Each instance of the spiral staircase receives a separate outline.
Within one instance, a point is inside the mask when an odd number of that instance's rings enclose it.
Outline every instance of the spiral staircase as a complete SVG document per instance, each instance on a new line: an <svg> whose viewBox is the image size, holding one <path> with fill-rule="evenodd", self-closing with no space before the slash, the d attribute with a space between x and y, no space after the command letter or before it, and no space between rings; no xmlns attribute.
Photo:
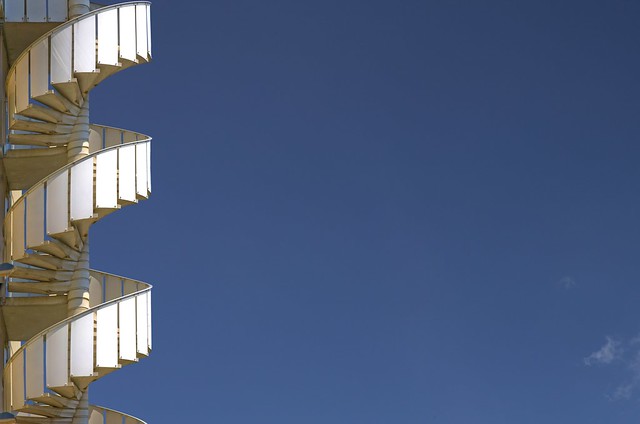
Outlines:
<svg viewBox="0 0 640 424"><path fill-rule="evenodd" d="M95 9L54 26L48 17L43 22L50 26L24 49L8 47L10 66L6 80L7 130L3 163L10 195L4 222L4 262L14 264L3 286L2 315L7 337L3 378L4 410L10 412L9 422L24 423L123 424L144 423L137 418L88 403L88 387L93 381L149 355L151 348L151 286L143 282L89 269L89 228L105 216L148 197L150 193L150 137L135 132L104 126L89 124L89 93L100 82L119 71L151 60L149 2L132 2ZM23 23L28 21L29 7L46 4L44 0L4 0L4 15L26 13ZM49 0L49 5L42 13L50 13L60 1Z"/></svg>

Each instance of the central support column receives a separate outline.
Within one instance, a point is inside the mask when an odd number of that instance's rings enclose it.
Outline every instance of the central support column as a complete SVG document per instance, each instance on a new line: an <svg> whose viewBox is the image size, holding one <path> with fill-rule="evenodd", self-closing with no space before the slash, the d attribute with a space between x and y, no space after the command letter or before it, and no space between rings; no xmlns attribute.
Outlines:
<svg viewBox="0 0 640 424"><path fill-rule="evenodd" d="M68 0L68 10L69 18L71 19L89 12L90 10L90 0Z"/></svg>

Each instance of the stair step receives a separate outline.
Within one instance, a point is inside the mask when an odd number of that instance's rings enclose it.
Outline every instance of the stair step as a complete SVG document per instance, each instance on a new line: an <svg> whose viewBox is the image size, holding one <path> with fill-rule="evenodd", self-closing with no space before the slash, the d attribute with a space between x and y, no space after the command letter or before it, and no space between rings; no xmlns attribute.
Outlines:
<svg viewBox="0 0 640 424"><path fill-rule="evenodd" d="M55 418L72 418L75 413L75 409L71 408L61 408L42 405L26 405L25 407L17 409L19 410L17 411L33 414L41 415L46 417Z"/></svg>
<svg viewBox="0 0 640 424"><path fill-rule="evenodd" d="M64 271L35 268L30 268L22 266L16 266L13 271L12 278L16 278L33 280L45 282L50 281L66 281L71 279L73 271Z"/></svg>
<svg viewBox="0 0 640 424"><path fill-rule="evenodd" d="M48 389L56 393L61 396L65 397L69 399L81 399L82 392L73 384L69 383L68 385L62 386L49 386Z"/></svg>
<svg viewBox="0 0 640 424"><path fill-rule="evenodd" d="M97 69L96 72L75 72L74 74L78 82L79 88L83 97L86 98L88 92L96 86L98 81L100 77L100 69Z"/></svg>
<svg viewBox="0 0 640 424"><path fill-rule="evenodd" d="M30 104L26 110L19 112L19 115L55 124L59 123L66 124L72 124L76 121L77 117L73 115L67 114L50 107L37 106L37 104Z"/></svg>
<svg viewBox="0 0 640 424"><path fill-rule="evenodd" d="M79 260L80 253L63 244L57 241L53 240L46 240L42 245L31 247L32 250L44 253L49 254L56 257L61 259L65 259L69 258L72 260Z"/></svg>
<svg viewBox="0 0 640 424"><path fill-rule="evenodd" d="M65 98L73 104L77 106L81 106L84 101L77 79L73 78L68 82L52 84L57 91L61 96Z"/></svg>
<svg viewBox="0 0 640 424"><path fill-rule="evenodd" d="M16 145L27 145L50 146L63 146L68 144L69 138L69 134L47 134L33 133L31 134L9 134L9 143Z"/></svg>
<svg viewBox="0 0 640 424"><path fill-rule="evenodd" d="M27 131L31 131L40 133L45 134L70 134L74 125L62 124L56 124L48 122L32 121L18 119L14 120L10 127L11 130Z"/></svg>
<svg viewBox="0 0 640 424"><path fill-rule="evenodd" d="M42 396L29 399L31 400L54 407L65 408L76 408L79 403L79 401L75 399L70 399L55 394L47 393Z"/></svg>
<svg viewBox="0 0 640 424"><path fill-rule="evenodd" d="M62 295L68 293L71 286L71 281L66 281L54 282L50 283L44 282L20 282L10 281L7 288L9 292L20 293L29 293L47 295L53 294ZM32 299L30 296L25 299ZM51 296L42 296L46 298Z"/></svg>
<svg viewBox="0 0 640 424"><path fill-rule="evenodd" d="M60 112L71 115L76 116L80 113L80 107L74 104L65 98L59 95L54 91L49 91L42 95L34 97L33 99Z"/></svg>
<svg viewBox="0 0 640 424"><path fill-rule="evenodd" d="M70 271L74 269L76 262L59 258L54 256L41 254L29 254L24 257L16 261L17 262L46 269L53 270L65 270Z"/></svg>

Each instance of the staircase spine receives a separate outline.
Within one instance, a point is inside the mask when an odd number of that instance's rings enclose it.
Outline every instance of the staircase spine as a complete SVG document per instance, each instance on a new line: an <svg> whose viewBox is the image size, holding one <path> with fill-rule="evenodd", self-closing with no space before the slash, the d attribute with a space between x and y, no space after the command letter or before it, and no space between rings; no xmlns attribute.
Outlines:
<svg viewBox="0 0 640 424"><path fill-rule="evenodd" d="M66 155L68 163L32 182L13 181L14 198L4 220L4 260L15 266L6 286L12 304L61 300L68 301L69 316L37 332L26 340L11 343L15 348L5 365L3 375L5 409L15 414L15 423L122 424L145 423L137 418L106 408L87 404L88 388L93 381L149 355L152 347L151 326L151 286L143 282L95 270L89 268L89 229L93 224L113 212L148 198L151 192L150 157L150 137L133 131L88 123L89 92L100 82L119 71L151 60L150 7L149 2L131 2L101 8L67 21L37 39L13 63L6 80L9 133L6 157L55 165Z"/></svg>

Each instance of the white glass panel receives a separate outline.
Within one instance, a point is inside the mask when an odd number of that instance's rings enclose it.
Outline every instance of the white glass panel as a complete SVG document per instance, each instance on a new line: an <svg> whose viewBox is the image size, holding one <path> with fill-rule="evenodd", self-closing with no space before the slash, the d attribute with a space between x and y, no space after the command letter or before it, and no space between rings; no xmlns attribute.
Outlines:
<svg viewBox="0 0 640 424"><path fill-rule="evenodd" d="M136 189L135 178L135 145L118 148L119 158L119 162L118 166L119 174L119 199L130 201L135 201L136 197L135 193Z"/></svg>
<svg viewBox="0 0 640 424"><path fill-rule="evenodd" d="M26 55L17 63L16 68L16 113L24 110L28 107L29 101L29 55Z"/></svg>
<svg viewBox="0 0 640 424"><path fill-rule="evenodd" d="M47 233L52 234L65 232L68 228L68 172L64 171L59 175L53 178L47 182Z"/></svg>
<svg viewBox="0 0 640 424"><path fill-rule="evenodd" d="M6 21L9 22L19 22L23 21L24 15L24 0L10 0L4 2L5 13Z"/></svg>
<svg viewBox="0 0 640 424"><path fill-rule="evenodd" d="M147 310L147 298L146 293L136 297L137 305L136 309L137 319L137 324L136 328L137 336L137 352L142 353L140 354L148 355L148 326L147 317L148 319Z"/></svg>
<svg viewBox="0 0 640 424"><path fill-rule="evenodd" d="M122 132L119 130L114 129L110 128L106 128L105 131L105 137L106 141L105 143L105 147L111 147L117 145L122 144Z"/></svg>
<svg viewBox="0 0 640 424"><path fill-rule="evenodd" d="M67 4L67 0L48 0L48 6L49 20L53 22L63 22L67 20L67 15L68 9Z"/></svg>
<svg viewBox="0 0 640 424"><path fill-rule="evenodd" d="M134 61L136 60L136 48L135 17L135 6L125 6L119 8L119 20L120 42L120 57Z"/></svg>
<svg viewBox="0 0 640 424"><path fill-rule="evenodd" d="M12 259L15 260L22 258L24 256L25 236L25 232L24 228L25 220L24 214L25 210L24 206L24 202L19 202L15 207L12 214Z"/></svg>
<svg viewBox="0 0 640 424"><path fill-rule="evenodd" d="M116 65L118 62L118 13L117 9L112 9L98 14L98 63L101 64Z"/></svg>
<svg viewBox="0 0 640 424"><path fill-rule="evenodd" d="M27 0L27 20L30 22L46 22L46 0Z"/></svg>
<svg viewBox="0 0 640 424"><path fill-rule="evenodd" d="M148 55L147 34L147 16L146 5L136 5L136 35L137 55L147 59Z"/></svg>
<svg viewBox="0 0 640 424"><path fill-rule="evenodd" d="M44 240L44 190L43 185L37 188L27 196L27 230L27 247L34 247L42 244Z"/></svg>
<svg viewBox="0 0 640 424"><path fill-rule="evenodd" d="M67 82L71 80L71 54L72 50L71 46L72 32L72 27L68 27L51 36L51 82L56 83Z"/></svg>
<svg viewBox="0 0 640 424"><path fill-rule="evenodd" d="M144 197L148 197L147 188L147 177L148 173L147 168L147 153L146 151L147 143L136 144L136 189L137 193Z"/></svg>
<svg viewBox="0 0 640 424"><path fill-rule="evenodd" d="M90 218L93 216L93 157L74 165L71 169L71 221L76 220Z"/></svg>
<svg viewBox="0 0 640 424"><path fill-rule="evenodd" d="M147 149L147 186L148 192L150 195L151 191L151 142L147 142L149 143L146 143Z"/></svg>
<svg viewBox="0 0 640 424"><path fill-rule="evenodd" d="M118 304L113 304L97 311L97 320L96 367L118 367Z"/></svg>
<svg viewBox="0 0 640 424"><path fill-rule="evenodd" d="M89 296L90 304L90 308L104 303L103 295L102 282L102 278L97 278L92 275L90 277Z"/></svg>
<svg viewBox="0 0 640 424"><path fill-rule="evenodd" d="M105 301L110 301L122 297L122 279L112 276L106 276L105 287Z"/></svg>
<svg viewBox="0 0 640 424"><path fill-rule="evenodd" d="M92 409L90 413L89 420L89 424L103 424L104 422L104 418L103 413L95 409Z"/></svg>
<svg viewBox="0 0 640 424"><path fill-rule="evenodd" d="M10 409L12 393L11 374L11 363L8 363L4 371L3 378L3 386L4 394L3 392L4 405L4 409Z"/></svg>
<svg viewBox="0 0 640 424"><path fill-rule="evenodd" d="M147 4L146 8L147 16L147 32L148 52L149 58L151 58L152 54L151 32L151 23L150 12L150 8Z"/></svg>
<svg viewBox="0 0 640 424"><path fill-rule="evenodd" d="M46 381L48 387L58 387L65 386L68 382L68 325L65 325L60 328L46 334Z"/></svg>
<svg viewBox="0 0 640 424"><path fill-rule="evenodd" d="M106 419L105 424L122 424L123 416L113 411L106 411Z"/></svg>
<svg viewBox="0 0 640 424"><path fill-rule="evenodd" d="M8 105L9 123L12 124L14 120L15 108L15 70L9 74L7 81L7 91Z"/></svg>
<svg viewBox="0 0 640 424"><path fill-rule="evenodd" d="M136 334L135 329L136 325L135 298L129 298L119 303L119 318L120 340L120 358L127 360L136 360Z"/></svg>
<svg viewBox="0 0 640 424"><path fill-rule="evenodd" d="M93 376L93 313L91 313L71 322L71 353L70 362L71 376Z"/></svg>
<svg viewBox="0 0 640 424"><path fill-rule="evenodd" d="M48 37L35 45L30 51L31 69L31 97L35 97L46 93L48 90L49 74L48 76L49 61L48 63L49 52Z"/></svg>
<svg viewBox="0 0 640 424"><path fill-rule="evenodd" d="M91 154L103 149L102 138L101 133L97 132L92 127L89 132L89 153Z"/></svg>
<svg viewBox="0 0 640 424"><path fill-rule="evenodd" d="M24 351L22 351L13 358L11 370L12 378L12 409L16 409L22 407L24 404L25 396L24 367Z"/></svg>
<svg viewBox="0 0 640 424"><path fill-rule="evenodd" d="M123 291L124 295L132 294L138 291L138 283L132 280L124 280Z"/></svg>
<svg viewBox="0 0 640 424"><path fill-rule="evenodd" d="M151 291L147 292L147 300L148 320L148 348L152 350L152 302Z"/></svg>
<svg viewBox="0 0 640 424"><path fill-rule="evenodd" d="M26 360L27 364L26 373L26 392L28 398L33 398L44 394L44 345L42 337L39 337L26 348Z"/></svg>
<svg viewBox="0 0 640 424"><path fill-rule="evenodd" d="M137 141L136 133L135 133L131 131L124 131L123 134L123 143L128 143L132 142Z"/></svg>
<svg viewBox="0 0 640 424"><path fill-rule="evenodd" d="M96 34L96 16L91 16L81 20L77 23L73 25L74 35L74 68L75 72L91 72L95 71L96 59L96 42L95 38Z"/></svg>
<svg viewBox="0 0 640 424"><path fill-rule="evenodd" d="M117 150L111 150L98 155L96 161L96 208L117 208Z"/></svg>

